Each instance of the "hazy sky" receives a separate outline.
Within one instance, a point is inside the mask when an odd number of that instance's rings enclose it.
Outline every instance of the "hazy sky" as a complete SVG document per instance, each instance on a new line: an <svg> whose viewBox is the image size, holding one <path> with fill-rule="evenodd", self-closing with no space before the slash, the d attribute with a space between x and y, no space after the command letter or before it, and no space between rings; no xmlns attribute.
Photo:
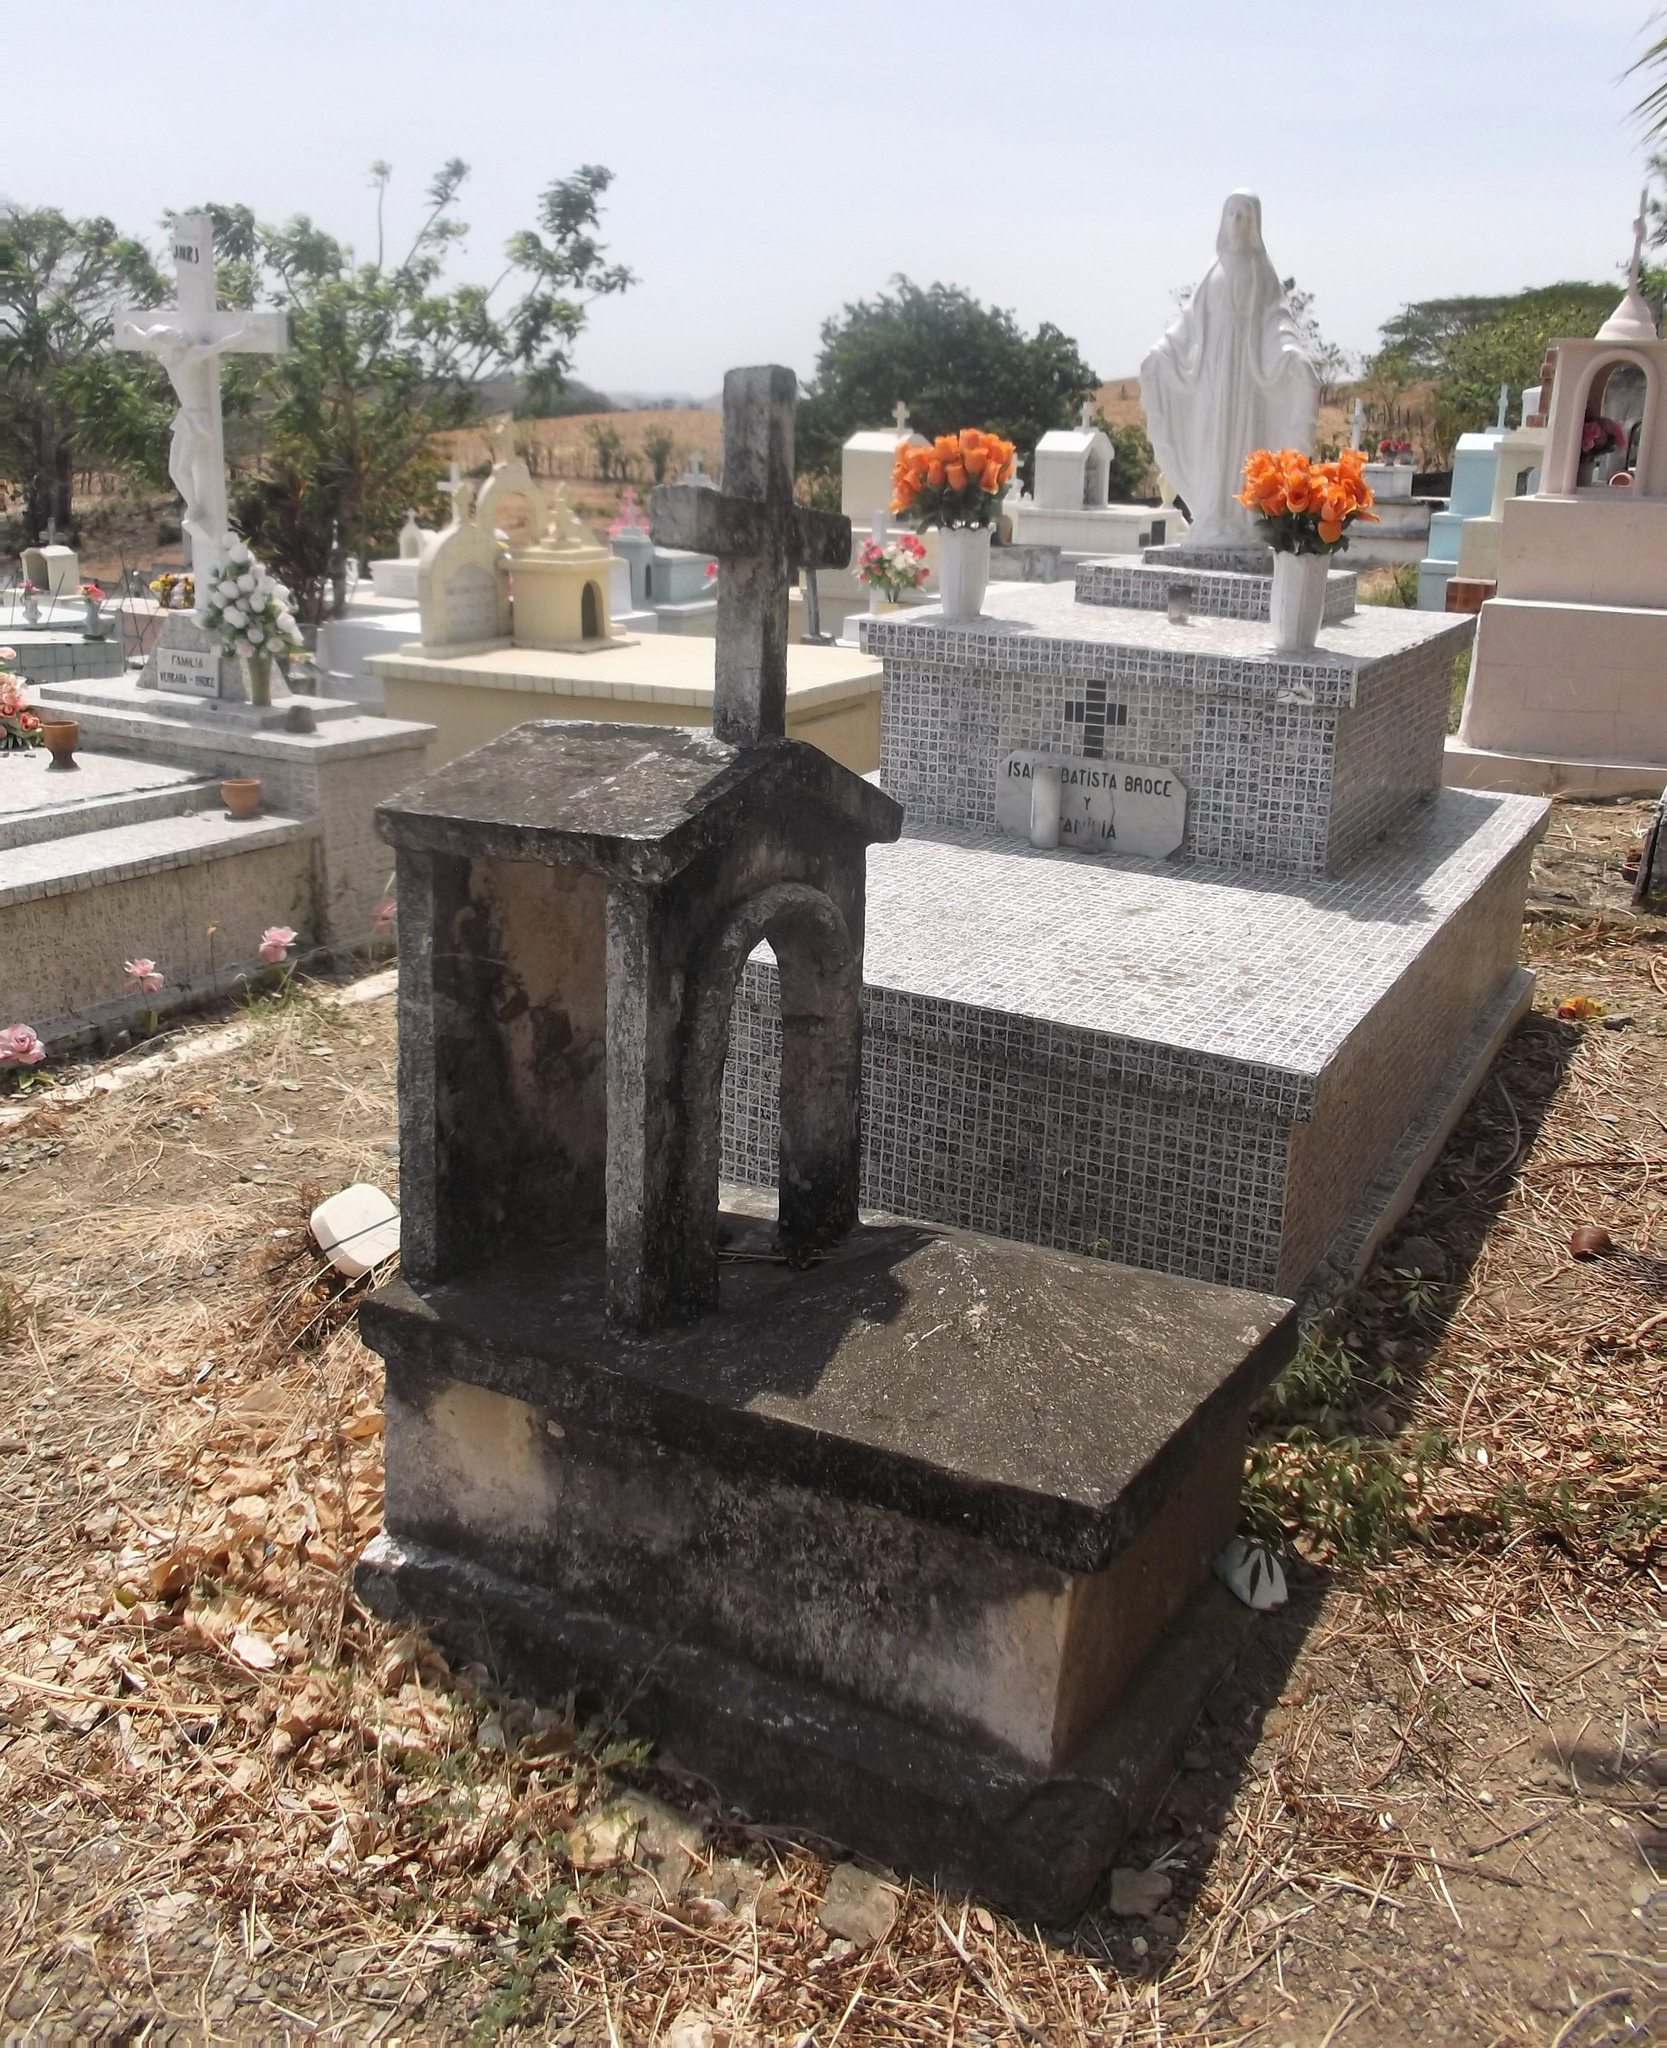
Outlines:
<svg viewBox="0 0 1667 2048"><path fill-rule="evenodd" d="M1131 372L1172 311L1171 292L1208 266L1222 197L1237 185L1260 191L1272 259L1310 288L1326 335L1359 350L1403 300L1616 273L1628 249L1643 156L1626 67L1644 45L1650 0L1330 0L899 0L880 6L766 4L766 0L400 0L171 1L79 0L72 71L86 90L12 93L4 185L11 195L153 232L162 213L210 198L250 203L263 218L303 211L365 251L373 238L368 163L392 162L391 222L408 233L430 172L452 154L471 164L456 275L488 279L542 186L584 161L613 168L605 237L642 283L594 311L574 367L603 388L711 392L727 365L779 359L809 374L823 317L902 271L922 282L942 279L1067 330L1102 376Z"/></svg>

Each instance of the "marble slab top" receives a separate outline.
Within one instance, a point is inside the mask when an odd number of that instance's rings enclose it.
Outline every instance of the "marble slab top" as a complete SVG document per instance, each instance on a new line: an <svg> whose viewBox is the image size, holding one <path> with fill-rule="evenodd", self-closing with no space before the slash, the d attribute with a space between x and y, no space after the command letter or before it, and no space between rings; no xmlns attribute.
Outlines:
<svg viewBox="0 0 1667 2048"><path fill-rule="evenodd" d="M1266 621L1199 615L1179 625L1152 611L1078 602L1072 584L993 583L987 593L981 618L947 621L937 607L863 620L860 630L865 651L882 657L959 668L1038 669L1057 664L1063 652L1093 661L1158 656L1165 681L1180 687L1207 688L1228 683L1273 694L1293 670L1300 670L1316 701L1352 701L1357 682L1375 665L1436 640L1451 639L1455 655L1474 629L1469 616L1369 605L1321 628L1315 649L1297 653L1275 651Z"/></svg>
<svg viewBox="0 0 1667 2048"><path fill-rule="evenodd" d="M1337 877L1299 881L1157 860L1038 851L1013 838L941 827L907 829L900 842L869 849L864 975L868 985L982 1012L1012 1013L1082 1032L1150 1042L1208 1058L1314 1078L1424 949L1438 926L1459 913L1501 864L1541 836L1550 810L1544 799L1444 788L1386 841Z"/></svg>
<svg viewBox="0 0 1667 2048"><path fill-rule="evenodd" d="M650 634L606 647L571 651L507 645L454 655L413 641L394 651L367 656L366 664L380 679L445 683L463 688L486 688L557 697L670 702L698 709L705 720L711 717L717 642L704 636ZM788 645L788 703L799 706L879 693L883 674L876 658L849 648Z"/></svg>

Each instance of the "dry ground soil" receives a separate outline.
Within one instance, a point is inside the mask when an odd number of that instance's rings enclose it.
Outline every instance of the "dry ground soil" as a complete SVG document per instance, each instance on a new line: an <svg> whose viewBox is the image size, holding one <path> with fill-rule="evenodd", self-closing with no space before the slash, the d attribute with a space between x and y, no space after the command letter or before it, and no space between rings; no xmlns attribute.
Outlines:
<svg viewBox="0 0 1667 2048"><path fill-rule="evenodd" d="M164 1048L0 1102L0 2000L6 2041L552 2041L606 2044L1129 2042L1579 2048L1662 2037L1663 1340L1667 1319L1667 933L1630 912L1618 872L1638 806L1560 806L1523 938L1541 990L1386 1254L1314 1337L1266 1415L1247 1480L1246 1515L1285 1544L1293 1595L1211 1701L1125 1870L1075 1926L1036 1930L883 1873L832 1872L836 1849L758 1829L624 1735L601 1700L524 1701L357 1609L347 1574L380 1517L379 1370L305 1234L310 1203L354 1178L396 1187L393 1015L386 980L295 995L187 1027ZM1608 1233L1606 1257L1572 1258L1568 1233L1588 1221Z"/></svg>

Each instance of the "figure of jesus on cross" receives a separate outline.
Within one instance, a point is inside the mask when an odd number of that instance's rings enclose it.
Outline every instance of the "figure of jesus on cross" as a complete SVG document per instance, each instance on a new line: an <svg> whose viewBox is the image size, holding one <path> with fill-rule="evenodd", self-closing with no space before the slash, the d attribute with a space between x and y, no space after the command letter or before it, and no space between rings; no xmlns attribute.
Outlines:
<svg viewBox="0 0 1667 2048"><path fill-rule="evenodd" d="M225 312L217 310L211 218L206 213L174 216L172 239L179 304L171 308L119 310L115 324L115 346L156 356L167 372L180 403L170 446L169 473L184 502L183 523L191 541L191 568L200 594L229 543L219 359L225 351L281 353L288 348L287 314L277 309Z"/></svg>
<svg viewBox="0 0 1667 2048"><path fill-rule="evenodd" d="M793 499L793 449L796 378L787 367L766 366L729 371L725 376L723 400L723 492L686 484L656 486L650 502L650 528L655 543L716 557L719 562L713 731L718 738L738 745L785 734L788 593L799 567L846 567L851 555L850 519L805 509Z"/></svg>

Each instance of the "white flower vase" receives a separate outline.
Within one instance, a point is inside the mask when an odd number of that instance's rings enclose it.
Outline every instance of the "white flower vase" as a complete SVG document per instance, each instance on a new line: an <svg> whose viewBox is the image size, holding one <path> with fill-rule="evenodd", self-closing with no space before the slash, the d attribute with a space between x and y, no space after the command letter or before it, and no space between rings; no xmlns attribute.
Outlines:
<svg viewBox="0 0 1667 2048"><path fill-rule="evenodd" d="M1275 553L1270 602L1270 621L1275 651L1284 653L1305 651L1314 648L1322 619L1330 557L1326 554L1299 554L1281 551Z"/></svg>
<svg viewBox="0 0 1667 2048"><path fill-rule="evenodd" d="M941 611L945 620L965 620L979 618L990 574L991 528L985 527L947 527L940 529L938 573Z"/></svg>

